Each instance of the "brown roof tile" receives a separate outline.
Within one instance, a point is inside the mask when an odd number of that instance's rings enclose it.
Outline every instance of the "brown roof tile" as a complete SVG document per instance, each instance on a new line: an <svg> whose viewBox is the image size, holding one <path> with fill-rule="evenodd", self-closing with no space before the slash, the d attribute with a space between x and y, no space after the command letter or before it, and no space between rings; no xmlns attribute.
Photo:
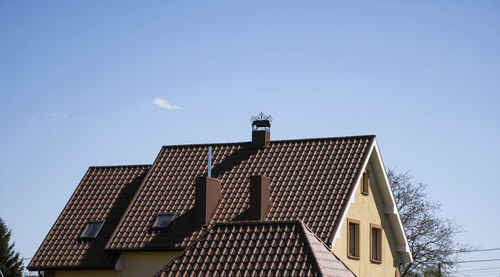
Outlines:
<svg viewBox="0 0 500 277"><path fill-rule="evenodd" d="M139 186L150 166L146 165L133 166L90 167L63 210L28 266L30 270L57 268L83 268L87 267L100 268L113 268L119 254L102 251L104 247ZM106 220L96 239L90 242L85 242L78 239L80 235L89 220Z"/></svg>
<svg viewBox="0 0 500 277"><path fill-rule="evenodd" d="M282 221L280 222L244 222L222 223L216 224L181 254L165 266L156 276L162 277L169 276L277 276L284 272L291 276L325 276L350 277L355 276L328 248L325 244L320 241L301 221Z"/></svg>
<svg viewBox="0 0 500 277"><path fill-rule="evenodd" d="M215 212L212 223L245 220L249 202L249 177L253 175L265 175L271 178L271 207L266 219L267 221L302 220L324 243L331 243L337 225L373 140L374 136L350 137L273 141L265 148L255 148L249 143L212 144L212 177L222 179L222 198ZM138 191L108 243L106 248L116 250L175 249L184 248L199 237L207 227L193 225L194 189L195 177L206 175L207 165L207 145L181 145L163 147ZM176 212L178 217L166 231L158 232L152 231L150 227L155 217L161 212Z"/></svg>

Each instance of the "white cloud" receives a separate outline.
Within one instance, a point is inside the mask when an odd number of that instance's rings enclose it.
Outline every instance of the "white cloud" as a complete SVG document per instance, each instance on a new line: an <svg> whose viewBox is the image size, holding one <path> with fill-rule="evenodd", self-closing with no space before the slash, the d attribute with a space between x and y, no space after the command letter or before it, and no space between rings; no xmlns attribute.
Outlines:
<svg viewBox="0 0 500 277"><path fill-rule="evenodd" d="M45 118L50 118L54 119L59 118L67 118L70 116L66 113L54 112L49 112L51 113L47 113L40 115L33 115L29 117L30 120L35 121L40 119L42 120Z"/></svg>
<svg viewBox="0 0 500 277"><path fill-rule="evenodd" d="M58 118L61 117L68 117L68 114L64 113L52 112L45 115L48 117Z"/></svg>
<svg viewBox="0 0 500 277"><path fill-rule="evenodd" d="M153 105L154 103L157 107L172 110L179 110L182 109L178 106L170 104L169 102L164 99L159 98L155 98L153 101Z"/></svg>

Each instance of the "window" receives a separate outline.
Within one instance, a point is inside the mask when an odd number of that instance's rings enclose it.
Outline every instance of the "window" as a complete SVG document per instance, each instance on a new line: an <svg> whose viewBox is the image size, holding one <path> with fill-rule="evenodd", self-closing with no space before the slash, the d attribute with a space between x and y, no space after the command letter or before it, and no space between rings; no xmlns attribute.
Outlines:
<svg viewBox="0 0 500 277"><path fill-rule="evenodd" d="M361 185L361 193L367 195L369 192L369 178L368 171L365 171L362 176Z"/></svg>
<svg viewBox="0 0 500 277"><path fill-rule="evenodd" d="M175 218L176 213L162 213L157 216L152 226L153 229L165 229L169 227L172 222Z"/></svg>
<svg viewBox="0 0 500 277"><path fill-rule="evenodd" d="M104 223L104 220L92 220L87 223L80 236L80 239L84 239L89 240L94 239L96 238Z"/></svg>
<svg viewBox="0 0 500 277"><path fill-rule="evenodd" d="M371 229L370 238L370 257L372 261L378 262L382 261L382 229L380 225L370 224L370 231Z"/></svg>
<svg viewBox="0 0 500 277"><path fill-rule="evenodd" d="M359 258L359 251L360 247L359 242L360 241L359 236L359 229L360 221L351 219L348 219L348 236L347 245L348 257L353 258Z"/></svg>

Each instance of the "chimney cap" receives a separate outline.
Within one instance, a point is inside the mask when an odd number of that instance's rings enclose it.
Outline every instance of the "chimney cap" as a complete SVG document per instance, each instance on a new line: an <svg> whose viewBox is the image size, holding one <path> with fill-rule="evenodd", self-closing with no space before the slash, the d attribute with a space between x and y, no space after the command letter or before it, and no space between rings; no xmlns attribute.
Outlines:
<svg viewBox="0 0 500 277"><path fill-rule="evenodd" d="M270 115L265 115L262 111L256 116L252 116L251 118L252 126L252 130L257 131L262 130L266 130L268 131L270 129L272 120L272 116Z"/></svg>

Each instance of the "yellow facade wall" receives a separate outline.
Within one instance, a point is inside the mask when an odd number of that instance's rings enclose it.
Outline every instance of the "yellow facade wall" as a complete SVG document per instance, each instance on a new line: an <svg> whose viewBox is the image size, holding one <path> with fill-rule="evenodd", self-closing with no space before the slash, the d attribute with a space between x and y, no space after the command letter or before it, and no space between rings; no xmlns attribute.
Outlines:
<svg viewBox="0 0 500 277"><path fill-rule="evenodd" d="M347 264L350 269L359 277L372 276L395 276L399 261L399 255L396 250L396 246L389 220L384 214L384 209L383 202L373 176L373 174L369 174L370 184L369 194L365 195L361 193L361 184L358 184L353 203L349 207L345 218L340 228L340 236L334 240L332 251L343 261ZM348 228L347 219L352 219L360 221L359 231L360 245L359 259L349 258L347 254L347 242ZM382 262L377 263L370 260L370 224L382 225ZM369 168L367 172L371 172Z"/></svg>
<svg viewBox="0 0 500 277"><path fill-rule="evenodd" d="M93 276L100 277L121 277L144 276L152 276L165 266L167 263L178 255L181 251L165 251L161 252L122 252L122 270L65 270L46 272L46 277L74 277Z"/></svg>

